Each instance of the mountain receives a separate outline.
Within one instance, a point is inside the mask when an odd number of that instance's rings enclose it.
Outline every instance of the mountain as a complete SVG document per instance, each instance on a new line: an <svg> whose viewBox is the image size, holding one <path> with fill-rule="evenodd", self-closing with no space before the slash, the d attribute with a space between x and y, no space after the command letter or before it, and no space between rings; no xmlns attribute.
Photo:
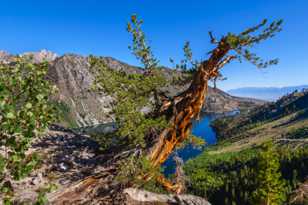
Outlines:
<svg viewBox="0 0 308 205"><path fill-rule="evenodd" d="M276 169L277 177L277 184L271 185L272 179L266 182L269 186L274 186L283 182L283 186L288 188L285 193L287 200L285 204L307 204L308 194L307 184L308 170L308 90L300 92L294 92L288 95L281 97L278 101L267 103L248 112L243 112L238 115L225 117L216 119L212 124L218 137L218 143L205 149L206 150L195 158L188 161L185 165L185 172L191 180L189 190L194 194L201 196L207 195L210 202L214 204L232 204L226 202L231 202L235 204L245 204L250 205L255 204L252 197L256 188L260 186L257 176L262 174L267 178L270 174L269 168L274 162L280 165ZM267 167L266 172L259 167L262 162L261 153L268 153L267 150L273 150L273 154L269 155L265 162Z"/></svg>
<svg viewBox="0 0 308 205"><path fill-rule="evenodd" d="M71 109L68 115L75 125L80 126L92 125L102 123L110 122L114 120L112 110L114 102L111 96L106 93L102 92L99 93L91 90L91 86L95 79L95 71L91 70L88 57L70 54L59 57L52 61L48 74L49 79L56 84L59 89L59 94L56 99L65 104ZM234 97L218 89L209 88L209 94L205 103L204 111L212 113L218 113L229 112L238 109L249 109L258 105L262 105L265 101L256 100L245 98ZM109 57L100 57L109 68L128 73L140 73L144 71L137 67L129 65L113 58ZM166 87L161 89L169 96L173 96L186 89L190 85L188 84L183 85L171 84ZM176 76L182 75L179 71L171 70L172 69L162 68L165 77L171 81Z"/></svg>
<svg viewBox="0 0 308 205"><path fill-rule="evenodd" d="M53 98L56 106L60 108L62 115L62 125L72 127L95 125L114 121L114 116L112 112L114 100L111 96L104 92L96 92L91 89L96 77L95 70L91 69L89 61L89 57L73 54L67 54L60 56L52 52L46 50L42 50L38 52L28 52L18 55L29 59L35 63L45 61L49 61L49 68L47 78L58 87L59 91ZM246 110L264 104L264 101L247 98L234 97L218 89L214 89L209 87L209 94L206 99L203 111L210 113L221 113L228 112L240 109ZM111 69L127 73L140 73L144 72L141 68L127 64L111 57L100 57L103 61L105 65ZM175 95L187 88L189 84L171 84L161 89L170 97ZM164 67L162 68L164 76L170 81L183 75L180 71L169 69ZM7 63L14 60L14 56L1 50L0 55L0 61Z"/></svg>
<svg viewBox="0 0 308 205"><path fill-rule="evenodd" d="M252 142L252 137L259 136L258 140L261 143L267 137L273 137L277 138L282 137L287 137L290 130L295 129L308 127L308 89L301 92L294 92L288 95L285 95L275 102L268 103L258 107L246 113L237 116L224 118L214 121L213 126L215 128L220 139L228 139L237 140L249 138L248 144ZM257 132L252 135L252 130L254 130L258 128Z"/></svg>
<svg viewBox="0 0 308 205"><path fill-rule="evenodd" d="M289 94L297 90L300 91L308 88L308 85L301 85L297 86L279 87L246 87L228 90L227 93L228 93L235 96L246 97L260 99L268 101L273 101L277 100L284 95Z"/></svg>

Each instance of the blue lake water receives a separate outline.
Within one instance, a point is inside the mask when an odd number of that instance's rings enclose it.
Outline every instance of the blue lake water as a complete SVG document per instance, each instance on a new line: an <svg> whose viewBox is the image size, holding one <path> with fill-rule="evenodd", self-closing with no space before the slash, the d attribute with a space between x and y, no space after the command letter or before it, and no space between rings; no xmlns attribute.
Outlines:
<svg viewBox="0 0 308 205"><path fill-rule="evenodd" d="M212 127L210 125L211 121L215 119L216 116L212 115L203 115L205 116L200 116L200 120L193 123L192 132L194 135L200 137L204 139L206 143L206 145L211 145L216 143L217 141L216 134ZM193 158L200 154L206 147L203 150L201 149L196 148L189 144L185 147L177 151L178 156L183 159L184 162L188 160L189 159ZM164 172L166 176L175 172L175 163L173 159L173 153L166 161L163 165L164 167Z"/></svg>

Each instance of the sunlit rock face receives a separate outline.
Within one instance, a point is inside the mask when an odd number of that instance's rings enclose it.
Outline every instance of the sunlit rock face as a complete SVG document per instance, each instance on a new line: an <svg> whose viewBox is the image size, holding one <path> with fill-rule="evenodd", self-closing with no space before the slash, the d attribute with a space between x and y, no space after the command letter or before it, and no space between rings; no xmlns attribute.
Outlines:
<svg viewBox="0 0 308 205"><path fill-rule="evenodd" d="M105 92L94 92L91 88L95 79L94 74L90 70L90 65L87 58L79 55L65 55L58 58L51 63L48 73L48 78L58 87L59 91L56 97L56 100L63 102L69 107L69 118L76 122L76 126L81 126L94 125L100 123L104 123L114 121L111 114L113 98Z"/></svg>

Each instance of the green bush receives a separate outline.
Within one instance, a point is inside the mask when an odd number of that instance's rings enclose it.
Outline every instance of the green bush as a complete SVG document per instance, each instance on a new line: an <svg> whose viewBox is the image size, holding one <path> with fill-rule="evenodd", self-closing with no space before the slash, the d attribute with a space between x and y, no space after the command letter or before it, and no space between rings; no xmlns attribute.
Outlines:
<svg viewBox="0 0 308 205"><path fill-rule="evenodd" d="M15 62L8 65L4 64L0 65L0 137L0 147L4 148L4 155L0 157L0 175L6 174L11 175L13 179L18 180L28 175L39 163L39 158L35 153L33 154L26 155L26 152L33 138L40 135L55 118L54 109L49 103L49 96L56 91L56 88L49 83L45 78L48 67L48 63L33 64L23 59L19 58Z"/></svg>
<svg viewBox="0 0 308 205"><path fill-rule="evenodd" d="M150 129L150 128L157 129L161 129L166 126L166 121L163 117L159 118L154 118L141 112L143 108L147 107L151 109L155 106L155 102L150 101L150 99L159 88L166 83L165 79L160 70L158 69L152 68L150 75L138 74L130 74L119 71L111 70L113 69L107 67L101 59L91 56L90 55L89 59L93 72L95 72L97 76L92 89L106 91L117 100L114 108L114 112L116 117L116 121L118 128L117 135L121 138L127 139L129 144L133 146L138 145L145 147L145 140L144 138Z"/></svg>

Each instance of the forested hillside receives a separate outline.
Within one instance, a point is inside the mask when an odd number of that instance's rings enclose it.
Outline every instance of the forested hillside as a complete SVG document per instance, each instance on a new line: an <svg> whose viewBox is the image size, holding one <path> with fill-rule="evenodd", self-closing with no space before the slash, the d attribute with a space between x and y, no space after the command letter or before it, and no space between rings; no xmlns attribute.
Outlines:
<svg viewBox="0 0 308 205"><path fill-rule="evenodd" d="M250 130L253 128L262 126L270 123L274 124L280 122L280 126L275 127L272 125L272 129L278 128L281 129L284 127L290 126L299 122L304 122L307 117L308 103L308 90L301 91L303 92L297 91L291 94L284 96L277 101L272 103L268 103L255 109L241 115L233 117L225 118L217 121L212 124L216 129L220 138L233 138Z"/></svg>
<svg viewBox="0 0 308 205"><path fill-rule="evenodd" d="M267 193L271 193L275 203L282 203L278 201L288 201L288 204L307 204L307 190L300 187L308 186L306 180L308 173L308 106L308 91L301 92L293 92L292 94L284 96L276 102L266 104L246 113L219 119L213 122L213 126L217 130L219 142L216 146L211 147L201 155L195 159L189 161L186 165L186 170L192 181L190 188L192 192L201 196L208 196L213 203L220 204L255 204L254 194L260 191ZM267 184L262 184L259 180L264 180L266 177L268 181ZM265 156L262 155L267 152Z"/></svg>

